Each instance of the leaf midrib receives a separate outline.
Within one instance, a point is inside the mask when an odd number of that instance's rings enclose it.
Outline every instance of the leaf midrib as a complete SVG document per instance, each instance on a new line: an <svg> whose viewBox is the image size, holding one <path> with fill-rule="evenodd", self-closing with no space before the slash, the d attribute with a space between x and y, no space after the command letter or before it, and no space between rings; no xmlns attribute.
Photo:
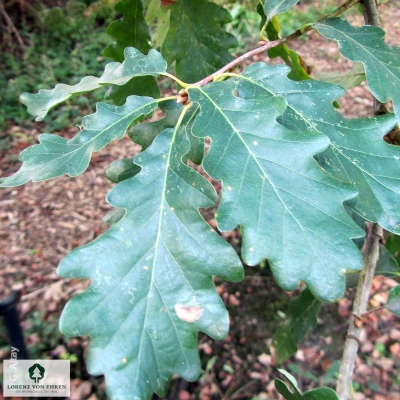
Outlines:
<svg viewBox="0 0 400 400"><path fill-rule="evenodd" d="M259 163L257 158L252 152L243 139L239 132L236 128L230 121L224 113L222 109L213 101L210 96L199 87L192 87L198 90L213 104L215 109L218 110L240 139L248 151L249 155L250 153L262 173L265 177L268 181L273 189L273 190L283 206L286 212L290 214L296 222L300 228L303 233L303 235L306 240L316 256L320 261L325 270L326 276L328 276L327 267L310 241L305 231L305 229L300 223L294 214L290 210L286 205L276 189L276 187L265 172Z"/></svg>

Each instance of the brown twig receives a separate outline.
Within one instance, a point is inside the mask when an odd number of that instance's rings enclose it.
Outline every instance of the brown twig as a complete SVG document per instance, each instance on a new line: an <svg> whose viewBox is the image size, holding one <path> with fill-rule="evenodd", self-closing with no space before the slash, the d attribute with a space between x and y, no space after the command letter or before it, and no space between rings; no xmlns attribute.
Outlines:
<svg viewBox="0 0 400 400"><path fill-rule="evenodd" d="M231 70L240 64L245 60L252 57L257 54L264 52L270 49L289 42L308 32L313 29L313 25L309 25L297 30L290 35L284 38L277 40L269 42L238 57L223 67L219 70L196 83L194 85L198 86L202 86L214 80L215 77L226 72ZM345 11L361 1L362 0L347 0L347 1L331 13L328 14L316 22L318 22L326 18L332 18L337 16L341 14Z"/></svg>
<svg viewBox="0 0 400 400"><path fill-rule="evenodd" d="M350 319L348 333L346 337L345 346L342 359L336 390L339 396L340 400L348 400L351 387L355 361L359 347L361 334L363 329L363 325L358 323L359 319L366 313L369 301L369 296L377 261L379 257L379 251L380 239L383 233L383 229L376 223L368 223L367 230L363 251L363 267L360 274L356 295L353 306L353 313Z"/></svg>
<svg viewBox="0 0 400 400"><path fill-rule="evenodd" d="M0 0L0 12L5 20L8 26L14 34L20 46L24 51L26 50L26 46L21 37L13 22L6 11L4 7L2 2Z"/></svg>

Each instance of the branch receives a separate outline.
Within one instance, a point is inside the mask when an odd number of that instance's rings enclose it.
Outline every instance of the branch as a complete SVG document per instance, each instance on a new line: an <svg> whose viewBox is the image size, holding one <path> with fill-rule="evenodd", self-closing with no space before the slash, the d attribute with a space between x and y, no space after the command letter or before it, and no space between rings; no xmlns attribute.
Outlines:
<svg viewBox="0 0 400 400"><path fill-rule="evenodd" d="M367 226L367 232L363 252L363 267L361 271L357 289L356 297L353 306L353 313L350 319L349 327L342 359L336 390L339 396L340 400L348 400L351 386L352 386L352 379L355 361L359 347L361 333L363 329L362 322L362 317L367 311L371 286L374 275L376 264L379 257L379 246L383 231L382 227L375 223L369 223Z"/></svg>
<svg viewBox="0 0 400 400"><path fill-rule="evenodd" d="M7 13L4 7L2 2L0 0L0 12L3 16L7 24L11 30L15 35L18 42L23 50L26 50L26 46L21 37L13 22Z"/></svg>
<svg viewBox="0 0 400 400"><path fill-rule="evenodd" d="M353 306L353 313L350 319L349 327L342 359L336 390L339 396L340 400L348 400L351 387L355 361L359 347L361 333L363 329L362 324L362 317L367 311L370 292L376 266L379 256L379 249L380 241L383 235L383 229L376 223L369 223L367 226L367 234L365 240L363 251L363 259L364 261L358 284L356 296ZM365 23L371 25L379 26L379 17L376 5L375 0L362 0ZM375 114L378 113L378 109L383 105L375 99Z"/></svg>
<svg viewBox="0 0 400 400"><path fill-rule="evenodd" d="M215 77L232 69L243 62L245 60L255 55L266 51L270 49L281 45L287 43L308 32L313 29L313 23L297 30L290 35L284 38L277 40L269 42L240 56L229 63L223 67L219 70L198 82L193 85L202 86L214 80ZM316 22L320 21L327 18L333 18L341 14L345 11L361 1L363 0L347 0L347 1L331 13L328 14Z"/></svg>

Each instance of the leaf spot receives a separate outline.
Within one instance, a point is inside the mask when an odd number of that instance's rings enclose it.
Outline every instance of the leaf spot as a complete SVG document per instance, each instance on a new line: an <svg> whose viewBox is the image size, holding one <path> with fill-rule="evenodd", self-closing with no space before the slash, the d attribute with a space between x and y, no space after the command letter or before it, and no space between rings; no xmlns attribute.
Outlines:
<svg viewBox="0 0 400 400"><path fill-rule="evenodd" d="M229 185L227 188L228 191L231 191L232 189L231 185L230 187Z"/></svg>
<svg viewBox="0 0 400 400"><path fill-rule="evenodd" d="M179 319L180 319L187 322L193 322L197 320L202 316L203 312L203 311L202 307L198 305L186 306L179 304L175 304L174 308L177 315Z"/></svg>
<svg viewBox="0 0 400 400"><path fill-rule="evenodd" d="M125 363L127 363L127 358L123 357L125 358L122 358L122 362Z"/></svg>
<svg viewBox="0 0 400 400"><path fill-rule="evenodd" d="M149 268L146 264L144 267L145 270L148 270Z"/></svg>

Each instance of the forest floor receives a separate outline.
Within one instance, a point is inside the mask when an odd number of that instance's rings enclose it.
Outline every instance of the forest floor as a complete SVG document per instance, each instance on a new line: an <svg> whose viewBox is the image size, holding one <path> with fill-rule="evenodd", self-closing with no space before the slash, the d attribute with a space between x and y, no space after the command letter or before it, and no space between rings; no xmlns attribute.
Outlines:
<svg viewBox="0 0 400 400"><path fill-rule="evenodd" d="M0 301L12 291L20 293L19 310L28 348L33 358L66 358L72 361L72 385L71 400L105 399L103 378L89 376L84 365L88 342L87 338L66 338L58 332L57 320L67 299L85 289L89 283L74 279L62 279L55 274L56 267L60 260L74 248L89 242L108 228L101 218L112 208L105 200L105 196L113 185L104 177L104 169L114 159L132 157L140 149L126 137L94 154L88 169L83 175L73 178L65 176L41 183L28 183L21 187L1 189L0 194ZM278 366L271 348L271 340L276 329L288 313L288 303L298 292L286 293L276 286L267 269L245 267L246 277L243 282L235 284L216 280L217 287L230 313L231 325L229 336L223 341L214 341L203 334L199 335L199 347L204 371L198 382L188 383L175 376L165 399L178 400L279 399L272 380L279 375L277 367L289 370L297 379L301 390L324 385L334 386L351 308L354 291L349 289L346 297L336 304L324 305L319 317L317 328L304 340L295 356ZM357 360L354 389L354 400L400 400L400 320L384 310L366 316L361 349ZM335 71L345 73L352 64L340 56L336 44L313 32L305 39L290 44L313 69L313 73ZM29 129L13 125L8 131L8 149L0 150L0 176L10 175L20 167L18 156L21 150L36 142L44 126L39 125ZM349 119L373 114L372 98L364 82L339 99L340 111ZM400 29L400 7L386 5L381 9L388 44L399 45ZM388 289L397 283L388 278L376 277L373 284L370 305L375 308L385 303ZM9 348L4 330L0 324L0 360L9 358ZM239 232L235 231L221 234L238 249L241 240ZM68 138L76 134L77 128L68 128L58 134ZM205 216L211 225L215 225L212 212L207 212ZM354 23L362 24L362 18L352 16ZM264 55L257 59L270 62Z"/></svg>

